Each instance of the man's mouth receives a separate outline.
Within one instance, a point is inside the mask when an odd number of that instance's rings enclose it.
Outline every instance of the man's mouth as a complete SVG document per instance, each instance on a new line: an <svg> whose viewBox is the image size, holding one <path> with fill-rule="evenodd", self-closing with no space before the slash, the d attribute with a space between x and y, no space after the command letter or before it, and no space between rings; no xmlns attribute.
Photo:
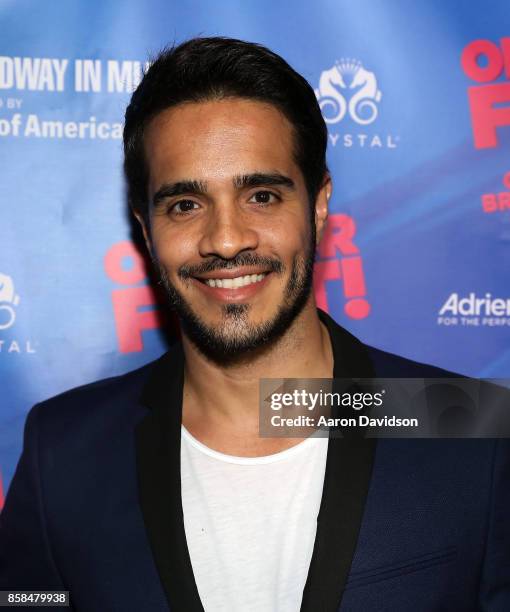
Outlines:
<svg viewBox="0 0 510 612"><path fill-rule="evenodd" d="M260 274L255 274L233 277L235 278L220 278L198 279L211 287L216 287L230 289L236 289L262 281L267 274L268 273L262 273Z"/></svg>
<svg viewBox="0 0 510 612"><path fill-rule="evenodd" d="M253 298L265 284L269 276L271 276L271 271L267 269L255 269L247 267L232 269L221 269L198 275L193 277L194 281L209 295L213 298L230 302Z"/></svg>

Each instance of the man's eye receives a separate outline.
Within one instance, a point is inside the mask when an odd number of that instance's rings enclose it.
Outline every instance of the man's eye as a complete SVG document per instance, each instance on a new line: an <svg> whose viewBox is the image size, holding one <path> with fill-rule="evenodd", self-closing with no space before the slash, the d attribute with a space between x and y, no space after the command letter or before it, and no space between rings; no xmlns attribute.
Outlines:
<svg viewBox="0 0 510 612"><path fill-rule="evenodd" d="M251 202L255 202L259 204L270 204L275 202L279 200L278 196L272 192L264 190L259 191L252 195L249 201Z"/></svg>
<svg viewBox="0 0 510 612"><path fill-rule="evenodd" d="M174 204L170 208L170 212L180 214L184 214L189 212L199 207L197 203L191 200L181 200Z"/></svg>

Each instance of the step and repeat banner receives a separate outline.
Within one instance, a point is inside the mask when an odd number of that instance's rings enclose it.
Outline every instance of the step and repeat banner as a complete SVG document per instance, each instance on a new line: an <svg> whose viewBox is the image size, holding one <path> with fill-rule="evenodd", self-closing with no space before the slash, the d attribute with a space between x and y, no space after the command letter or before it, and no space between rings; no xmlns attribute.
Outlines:
<svg viewBox="0 0 510 612"><path fill-rule="evenodd" d="M510 376L510 14L507 0L336 1L212 0L65 1L5 0L0 5L0 142L2 178L0 182L0 443L1 503L20 454L25 415L33 404L72 387L133 369L161 355L169 338L162 332L164 318L150 283L138 236L127 210L122 172L122 126L125 107L151 57L165 46L195 36L225 35L262 43L286 58L313 85L329 129L328 162L335 182L327 234L317 253L315 288L318 305L365 342L404 356L472 376L502 378Z"/></svg>

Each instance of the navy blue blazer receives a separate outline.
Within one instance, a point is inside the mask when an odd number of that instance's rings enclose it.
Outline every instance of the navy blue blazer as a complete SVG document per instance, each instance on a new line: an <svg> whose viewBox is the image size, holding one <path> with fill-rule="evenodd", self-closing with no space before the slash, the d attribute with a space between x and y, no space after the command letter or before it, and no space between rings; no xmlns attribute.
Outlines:
<svg viewBox="0 0 510 612"><path fill-rule="evenodd" d="M184 357L180 342L159 360L128 374L75 389L34 407L27 417L23 451L0 518L0 589L69 589L73 609L83 612L203 611L195 582L185 537L180 490L180 435ZM508 440L479 440L365 439L355 436L330 439L323 493L312 560L303 596L301 611L412 612L489 610L510 611L510 449ZM364 345L320 311L333 343L335 376L443 377L446 373Z"/></svg>

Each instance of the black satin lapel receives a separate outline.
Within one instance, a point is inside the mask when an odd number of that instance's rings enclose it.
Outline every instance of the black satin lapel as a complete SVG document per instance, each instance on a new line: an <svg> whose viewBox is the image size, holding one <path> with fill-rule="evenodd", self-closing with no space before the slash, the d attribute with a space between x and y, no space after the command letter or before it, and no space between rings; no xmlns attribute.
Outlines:
<svg viewBox="0 0 510 612"><path fill-rule="evenodd" d="M143 392L142 401L151 408L151 412L141 421L136 430L136 451L140 502L144 521L156 566L172 612L204 612L195 581L185 535L181 493L180 454L184 357L181 346L177 345L176 349L163 357L157 365Z"/></svg>
<svg viewBox="0 0 510 612"><path fill-rule="evenodd" d="M301 612L332 612L338 610L355 551L370 481L375 445L375 439L352 439L330 438L329 442L323 494L317 524L317 530L313 553L302 601Z"/></svg>
<svg viewBox="0 0 510 612"><path fill-rule="evenodd" d="M334 378L374 378L376 374L367 349L364 344L349 332L336 323L328 314L318 309L318 314L320 319L328 329L332 345L334 361Z"/></svg>
<svg viewBox="0 0 510 612"><path fill-rule="evenodd" d="M301 612L330 612L338 610L355 551L369 487L376 445L376 439L364 439L361 435L341 439L330 434L323 492L317 524L317 530L313 553L302 601ZM364 345L334 322L328 315L319 310L319 316L329 330L334 356L334 378L368 378L376 376Z"/></svg>

